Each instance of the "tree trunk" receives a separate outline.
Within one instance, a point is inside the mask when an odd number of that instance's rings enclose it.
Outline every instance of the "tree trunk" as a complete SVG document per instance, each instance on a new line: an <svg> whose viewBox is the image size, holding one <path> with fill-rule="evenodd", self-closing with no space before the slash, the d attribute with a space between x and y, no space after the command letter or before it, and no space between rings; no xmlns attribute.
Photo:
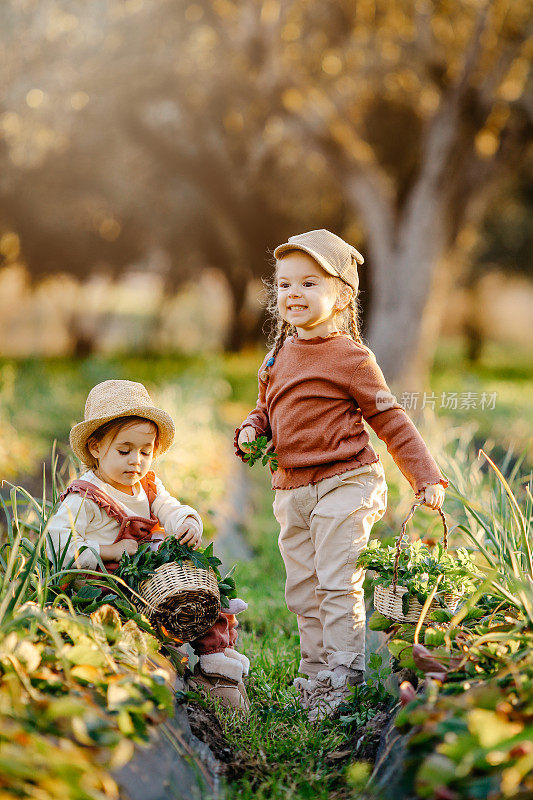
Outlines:
<svg viewBox="0 0 533 800"><path fill-rule="evenodd" d="M435 266L440 255L437 241L440 237L436 231L430 252L428 252L425 226L421 224L419 230L414 230L406 249L393 251L388 264L372 264L376 272L389 272L388 282L379 281L382 285L381 293L373 292L373 302L368 330L369 345L373 350L387 380L395 384L408 379L415 382L418 386L403 387L407 390L418 390L428 371L433 346L437 333L435 329L435 308L427 307L434 281ZM431 344L428 338L423 342L424 332L429 338L432 327Z"/></svg>
<svg viewBox="0 0 533 800"><path fill-rule="evenodd" d="M426 309L434 282L436 267L446 248L446 220L447 208L446 163L454 137L455 115L444 107L434 120L428 133L422 166L418 177L401 212L395 217L391 198L376 172L355 170L345 181L345 192L355 211L363 216L368 231L370 256L372 264L372 306L368 330L368 339L387 380L393 385L408 377L418 384L427 373L432 352L427 343L422 344L422 333L432 331L432 318L427 316ZM437 333L433 331L433 344Z"/></svg>
<svg viewBox="0 0 533 800"><path fill-rule="evenodd" d="M250 332L248 321L245 314L245 304L248 285L249 282L244 277L235 272L228 272L226 276L231 294L233 303L231 319L225 342L225 350L229 352L239 352L248 341Z"/></svg>
<svg viewBox="0 0 533 800"><path fill-rule="evenodd" d="M466 317L464 321L463 329L465 338L465 355L472 364L480 361L483 349L487 336L486 326L483 317L482 308L481 283L479 279L474 278L471 282L468 288L467 299L468 303Z"/></svg>
<svg viewBox="0 0 533 800"><path fill-rule="evenodd" d="M97 339L97 328L95 322L78 311L71 314L68 319L67 324L67 328L71 343L71 352L73 357L77 359L83 359L93 355L96 349Z"/></svg>

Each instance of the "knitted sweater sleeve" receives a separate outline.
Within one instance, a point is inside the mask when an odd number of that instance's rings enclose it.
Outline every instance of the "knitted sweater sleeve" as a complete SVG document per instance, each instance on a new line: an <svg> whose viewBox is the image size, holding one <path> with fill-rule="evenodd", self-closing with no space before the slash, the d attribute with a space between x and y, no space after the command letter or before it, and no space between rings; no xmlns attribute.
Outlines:
<svg viewBox="0 0 533 800"><path fill-rule="evenodd" d="M53 516L49 520L47 532L49 536L46 544L48 556L52 562L56 558L63 559L63 566L67 565L73 557L75 567L79 569L97 569L98 563L95 553L100 554L100 544L90 537L90 527L98 508L93 502L78 494L69 494L62 502Z"/></svg>
<svg viewBox="0 0 533 800"><path fill-rule="evenodd" d="M243 428L247 426L252 426L256 432L256 436L266 436L268 440L272 438L272 433L268 413L266 399L266 393L267 383L261 379L261 375L265 367L270 354L266 356L258 374L258 398L255 408L249 413L247 417L235 431L234 442L235 454L244 461L244 454L238 446L238 437Z"/></svg>
<svg viewBox="0 0 533 800"><path fill-rule="evenodd" d="M372 428L380 439L384 441L388 450L401 472L411 485L417 495L425 486L440 483L446 488L448 484L447 479L443 476L416 427L403 408L398 403L388 387L383 374L373 355L369 355L356 367L351 383L350 392L360 409L364 418Z"/></svg>
<svg viewBox="0 0 533 800"><path fill-rule="evenodd" d="M200 534L203 532L203 525L201 517L195 509L190 506L183 504L168 492L159 478L155 477L155 481L157 489L157 496L152 504L152 510L159 520L167 535L172 535L183 523L187 517L191 517L194 521L199 530Z"/></svg>

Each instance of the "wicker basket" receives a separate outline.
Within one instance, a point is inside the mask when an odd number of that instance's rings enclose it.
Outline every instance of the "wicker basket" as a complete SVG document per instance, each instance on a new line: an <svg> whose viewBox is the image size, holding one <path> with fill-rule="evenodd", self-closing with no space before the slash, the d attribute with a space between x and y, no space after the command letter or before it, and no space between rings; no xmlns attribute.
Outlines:
<svg viewBox="0 0 533 800"><path fill-rule="evenodd" d="M193 640L207 632L215 623L219 615L221 607L218 585L214 571L196 567L187 561L180 565L176 562L169 562L158 567L150 578L140 584L138 592L143 598L145 603L138 601L139 610L147 616L152 623L162 625L168 632L186 642Z"/></svg>
<svg viewBox="0 0 533 800"><path fill-rule="evenodd" d="M404 615L402 607L402 597L408 591L406 587L399 585L396 586L396 593L393 592L392 587L384 587L379 585L374 588L374 606L377 611L388 618L398 622L407 623L417 623L420 617L422 610L422 606L416 598L410 598L408 613ZM449 611L455 613L462 596L458 594L444 594L443 598ZM441 608L440 604L435 598L430 605L428 613Z"/></svg>
<svg viewBox="0 0 533 800"><path fill-rule="evenodd" d="M393 581L391 586L385 587L379 585L374 588L374 607L381 614L395 621L405 623L418 623L422 610L422 606L416 598L411 598L409 602L408 614L404 614L402 606L402 597L408 591L407 587L398 584L398 566L402 542L407 523L413 515L416 508L423 504L424 500L417 500L412 506L402 525L401 531L397 539ZM447 593L442 596L449 610L454 613L463 595L462 593ZM444 550L448 549L448 530L444 514L441 509L437 509L440 515L444 530L443 539ZM429 607L428 613L441 607L438 601L435 597Z"/></svg>

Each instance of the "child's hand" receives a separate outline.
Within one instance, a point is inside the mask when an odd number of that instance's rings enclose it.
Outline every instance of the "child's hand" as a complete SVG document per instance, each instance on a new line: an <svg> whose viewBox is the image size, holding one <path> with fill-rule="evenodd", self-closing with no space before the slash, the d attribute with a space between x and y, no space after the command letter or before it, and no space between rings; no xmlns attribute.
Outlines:
<svg viewBox="0 0 533 800"><path fill-rule="evenodd" d="M198 549L201 543L201 533L197 522L194 517L187 517L184 521L172 535L179 539L182 544L187 544L194 549Z"/></svg>
<svg viewBox="0 0 533 800"><path fill-rule="evenodd" d="M248 425L243 428L239 434L237 442L240 450L244 452L242 445L255 441L257 434L255 428L252 426Z"/></svg>
<svg viewBox="0 0 533 800"><path fill-rule="evenodd" d="M418 493L417 497L424 500L424 504L436 510L441 508L445 497L445 490L441 484L436 484L434 485L428 485Z"/></svg>
<svg viewBox="0 0 533 800"><path fill-rule="evenodd" d="M100 555L103 561L119 561L121 558L123 553L126 552L131 555L137 552L138 548L138 542L132 539L124 539L111 545L100 545Z"/></svg>

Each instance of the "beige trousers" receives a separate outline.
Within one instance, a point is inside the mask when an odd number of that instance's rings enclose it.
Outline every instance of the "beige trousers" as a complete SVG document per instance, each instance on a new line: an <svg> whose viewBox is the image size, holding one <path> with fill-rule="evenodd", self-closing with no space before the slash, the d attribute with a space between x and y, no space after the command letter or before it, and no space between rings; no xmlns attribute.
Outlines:
<svg viewBox="0 0 533 800"><path fill-rule="evenodd" d="M321 669L343 666L365 670L365 609L363 588L364 570L355 567L356 560L367 545L371 528L385 513L387 502L387 487L382 463L380 461L296 489L276 490L273 509L281 528L279 543L287 574L285 595L288 608L297 615L301 652L300 671L313 679Z"/></svg>

